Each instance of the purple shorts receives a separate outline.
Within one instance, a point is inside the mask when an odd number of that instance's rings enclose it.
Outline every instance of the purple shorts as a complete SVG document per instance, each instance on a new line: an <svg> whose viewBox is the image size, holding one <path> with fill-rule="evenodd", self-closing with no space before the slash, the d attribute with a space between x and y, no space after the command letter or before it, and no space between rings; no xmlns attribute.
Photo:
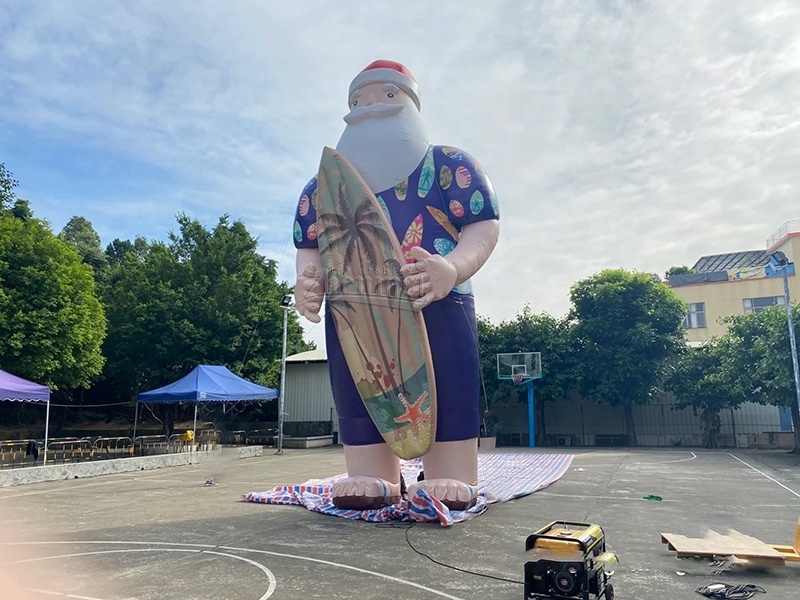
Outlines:
<svg viewBox="0 0 800 600"><path fill-rule="evenodd" d="M445 298L430 305L423 310L435 372L437 403L436 441L458 441L479 437L479 419L480 365L474 299L471 295L452 293ZM375 426L361 400L347 366L336 332L330 310L326 309L325 319L327 355L334 400L339 417L339 438L342 443L355 446L382 443L383 438Z"/></svg>

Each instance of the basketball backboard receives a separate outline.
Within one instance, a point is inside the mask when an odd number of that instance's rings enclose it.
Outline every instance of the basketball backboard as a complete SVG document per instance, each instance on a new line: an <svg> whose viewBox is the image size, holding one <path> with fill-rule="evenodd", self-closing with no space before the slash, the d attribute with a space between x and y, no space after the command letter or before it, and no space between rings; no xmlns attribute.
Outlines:
<svg viewBox="0 0 800 600"><path fill-rule="evenodd" d="M497 354L497 377L501 380L512 380L517 382L532 379L538 379L542 377L541 360L541 352L518 352L516 353L501 353Z"/></svg>

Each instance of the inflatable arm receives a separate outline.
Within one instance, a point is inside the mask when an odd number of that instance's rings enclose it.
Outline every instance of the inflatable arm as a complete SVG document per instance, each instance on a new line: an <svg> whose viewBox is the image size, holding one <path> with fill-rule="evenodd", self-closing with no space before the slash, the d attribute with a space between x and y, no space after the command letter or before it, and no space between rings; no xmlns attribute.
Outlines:
<svg viewBox="0 0 800 600"><path fill-rule="evenodd" d="M404 265L401 269L409 296L413 299L413 309L420 310L432 302L446 297L454 286L461 284L471 277L485 264L495 247L499 236L499 220L486 220L467 225L462 229L457 246L448 256L432 255L421 247L415 247L410 252L410 256L415 259L414 263Z"/></svg>
<svg viewBox="0 0 800 600"><path fill-rule="evenodd" d="M296 267L298 274L294 290L295 304L299 313L313 323L320 323L319 312L325 295L325 283L319 250L315 248L302 248L297 250Z"/></svg>

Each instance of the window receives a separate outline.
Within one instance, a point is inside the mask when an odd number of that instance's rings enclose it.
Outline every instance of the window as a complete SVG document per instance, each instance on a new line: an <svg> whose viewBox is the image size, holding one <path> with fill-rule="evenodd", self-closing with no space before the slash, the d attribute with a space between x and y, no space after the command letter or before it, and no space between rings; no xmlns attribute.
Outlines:
<svg viewBox="0 0 800 600"><path fill-rule="evenodd" d="M785 300L783 296L775 296L771 297L765 297L744 299L744 313L757 313L771 306L785 306Z"/></svg>
<svg viewBox="0 0 800 600"><path fill-rule="evenodd" d="M689 328L706 328L705 302L701 302L699 303L690 303L688 313L684 320L684 324Z"/></svg>

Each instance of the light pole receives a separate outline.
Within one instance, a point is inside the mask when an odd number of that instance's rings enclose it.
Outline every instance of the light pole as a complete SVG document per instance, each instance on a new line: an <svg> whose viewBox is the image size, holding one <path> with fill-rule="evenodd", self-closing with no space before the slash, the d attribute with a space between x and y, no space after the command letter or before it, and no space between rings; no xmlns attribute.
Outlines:
<svg viewBox="0 0 800 600"><path fill-rule="evenodd" d="M292 295L286 295L281 298L280 304L284 311L283 328L283 339L281 369L281 380L279 394L279 402L278 413L279 424L278 439L276 455L283 455L284 406L285 394L285 376L286 362L287 340L288 313L292 306Z"/></svg>
<svg viewBox="0 0 800 600"><path fill-rule="evenodd" d="M787 313L793 368L796 395L799 411L800 409L800 368L798 361L797 347L792 316L792 310L788 279L788 269L789 261L783 252L777 251L770 254L770 261L774 266L782 268L784 288L784 296Z"/></svg>

